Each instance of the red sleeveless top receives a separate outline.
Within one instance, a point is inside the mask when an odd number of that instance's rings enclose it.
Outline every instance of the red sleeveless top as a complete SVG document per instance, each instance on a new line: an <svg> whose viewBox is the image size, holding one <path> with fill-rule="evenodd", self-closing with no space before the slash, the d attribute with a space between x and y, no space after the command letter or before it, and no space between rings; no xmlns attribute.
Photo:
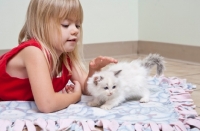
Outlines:
<svg viewBox="0 0 200 131"><path fill-rule="evenodd" d="M0 57L0 101L20 100L25 101L32 101L34 100L33 95L31 89L30 83L28 78L26 78L22 79L10 76L6 71L6 66L9 60L20 51L26 47L29 46L33 46L37 47L41 49L41 47L39 43L33 39L27 41L22 43L16 47L11 50ZM62 68L62 73L61 77L57 77L52 79L52 81L53 87L55 92L58 92L64 88L68 81L71 77L71 75L63 63ZM68 62L70 63L70 61L68 58Z"/></svg>

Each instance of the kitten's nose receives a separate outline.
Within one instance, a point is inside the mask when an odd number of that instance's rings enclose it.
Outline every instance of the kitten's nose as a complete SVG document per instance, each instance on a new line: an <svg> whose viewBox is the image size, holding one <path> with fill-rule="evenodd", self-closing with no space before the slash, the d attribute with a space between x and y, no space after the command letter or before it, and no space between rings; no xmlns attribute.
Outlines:
<svg viewBox="0 0 200 131"><path fill-rule="evenodd" d="M113 95L112 94L111 91L108 95L109 96Z"/></svg>

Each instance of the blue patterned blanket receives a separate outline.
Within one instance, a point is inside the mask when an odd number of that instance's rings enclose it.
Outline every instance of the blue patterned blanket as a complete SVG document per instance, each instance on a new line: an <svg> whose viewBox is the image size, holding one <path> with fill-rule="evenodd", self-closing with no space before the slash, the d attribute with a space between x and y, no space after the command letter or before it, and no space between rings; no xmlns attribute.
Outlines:
<svg viewBox="0 0 200 131"><path fill-rule="evenodd" d="M194 88L195 90L195 85L186 82L186 80L173 77L168 78L166 77L149 77L149 86L151 93L150 102L146 103L141 103L137 100L128 101L110 110L104 110L100 108L96 107L90 107L85 104L93 98L90 96L82 96L81 101L76 104L71 104L68 108L61 110L57 112L45 114L39 112L34 102L18 101L10 101L0 102L0 125L3 125L0 130L15 129L19 131L24 129L22 128L28 128L28 130L35 130L35 125L39 126L44 130L70 130L87 131L95 130L95 126L103 127L104 131L130 131L134 131L132 130L140 131L144 130L149 131L156 131L163 130L170 131L174 130L187 131L200 131L200 121L198 116L195 110L195 106L191 97L191 93Z"/></svg>

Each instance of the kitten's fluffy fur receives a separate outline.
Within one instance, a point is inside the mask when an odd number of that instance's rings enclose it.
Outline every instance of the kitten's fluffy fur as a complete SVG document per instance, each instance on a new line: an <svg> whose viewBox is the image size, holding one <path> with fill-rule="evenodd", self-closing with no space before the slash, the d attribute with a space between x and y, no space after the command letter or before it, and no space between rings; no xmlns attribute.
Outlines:
<svg viewBox="0 0 200 131"><path fill-rule="evenodd" d="M87 82L88 86L87 87L88 91L94 98L95 99L87 104L90 106L99 106L103 109L111 109L116 106L128 99L135 97L141 97L140 102L147 102L149 101L150 93L149 89L147 87L147 82L148 74L151 68L155 65L157 65L157 75L161 75L164 69L164 64L163 57L162 57L157 54L150 54L150 55L143 59L134 60L130 63L126 62L120 62L117 64L112 65L107 69L103 71L96 72L93 76L89 78Z"/></svg>

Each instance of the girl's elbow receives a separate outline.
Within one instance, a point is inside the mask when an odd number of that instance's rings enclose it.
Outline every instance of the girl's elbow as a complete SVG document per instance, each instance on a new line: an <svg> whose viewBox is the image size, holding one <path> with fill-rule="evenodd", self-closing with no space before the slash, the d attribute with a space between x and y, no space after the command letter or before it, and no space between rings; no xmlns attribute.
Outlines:
<svg viewBox="0 0 200 131"><path fill-rule="evenodd" d="M54 111L49 107L47 106L38 106L38 110L43 113L50 113Z"/></svg>
<svg viewBox="0 0 200 131"><path fill-rule="evenodd" d="M42 103L37 103L39 104L36 103L38 110L43 113L50 113L55 111L55 109L53 107L54 103L50 102L46 102Z"/></svg>

